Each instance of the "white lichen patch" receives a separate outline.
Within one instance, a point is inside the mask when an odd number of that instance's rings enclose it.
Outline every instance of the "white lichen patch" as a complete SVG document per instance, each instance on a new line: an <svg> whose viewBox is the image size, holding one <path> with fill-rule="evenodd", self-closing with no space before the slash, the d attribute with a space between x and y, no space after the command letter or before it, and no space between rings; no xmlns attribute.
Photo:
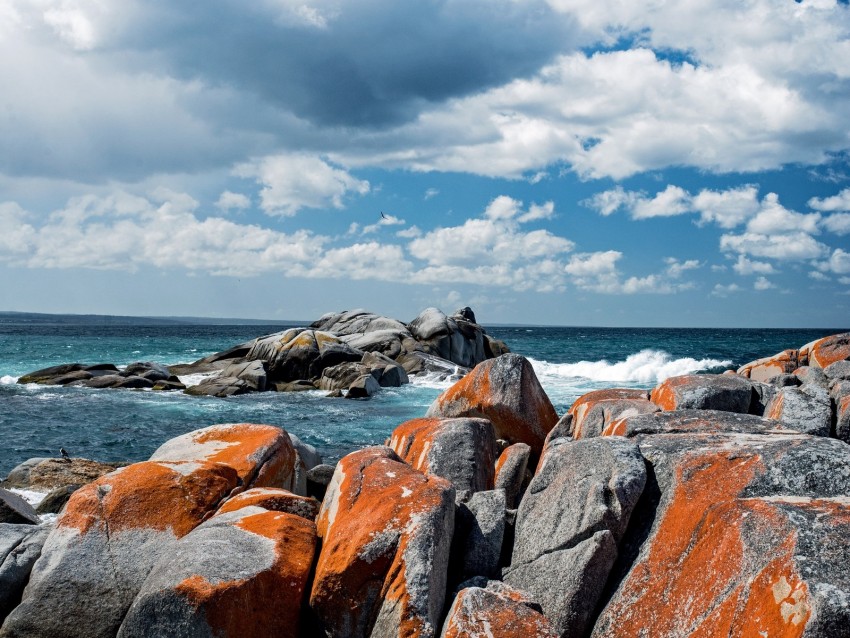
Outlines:
<svg viewBox="0 0 850 638"><path fill-rule="evenodd" d="M412 490L411 490L406 487L403 486L401 487L402 491L402 498L408 498L413 494Z"/></svg>
<svg viewBox="0 0 850 638"><path fill-rule="evenodd" d="M794 625L798 625L806 619L810 610L803 584L799 584L794 589L783 575L772 587L772 591L775 601L780 607L780 613L785 623L789 622Z"/></svg>

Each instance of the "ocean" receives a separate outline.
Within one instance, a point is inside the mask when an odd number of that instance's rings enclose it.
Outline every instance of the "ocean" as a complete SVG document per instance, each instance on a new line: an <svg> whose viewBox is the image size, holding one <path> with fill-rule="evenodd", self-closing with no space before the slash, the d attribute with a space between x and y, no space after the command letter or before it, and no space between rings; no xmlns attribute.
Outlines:
<svg viewBox="0 0 850 638"><path fill-rule="evenodd" d="M314 446L331 464L355 448L382 443L399 423L422 415L447 384L425 376L402 388L386 389L370 400L328 399L323 392L253 394L224 399L139 390L89 389L16 384L21 374L66 362L126 364L141 360L170 364L190 362L248 340L284 329L282 325L201 325L179 324L135 325L98 325L65 317L54 323L0 322L0 477L26 458L58 455L58 448L65 447L72 455L106 461L143 461L165 440L188 431L216 423L251 422L279 425ZM719 372L846 329L805 330L596 328L578 327L492 326L486 332L508 344L512 351L529 358L558 413L562 415L576 398L589 390L614 386L650 388L667 377L699 371Z"/></svg>

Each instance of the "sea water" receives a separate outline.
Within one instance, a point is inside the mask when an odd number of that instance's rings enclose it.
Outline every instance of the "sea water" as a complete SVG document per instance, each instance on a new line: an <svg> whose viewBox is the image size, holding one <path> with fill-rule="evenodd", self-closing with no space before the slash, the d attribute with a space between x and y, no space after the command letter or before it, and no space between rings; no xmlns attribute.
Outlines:
<svg viewBox="0 0 850 638"><path fill-rule="evenodd" d="M241 422L267 423L280 426L316 447L329 463L355 449L384 442L395 426L409 419L421 416L447 384L424 376L401 388L384 389L370 400L329 399L323 392L279 393L269 392L227 398L193 397L177 392L59 387L17 384L17 378L30 371L66 362L126 364L137 361L153 361L167 365L195 360L257 337L284 329L282 325L98 325L65 322L53 324L0 323L0 477L26 458L58 455L61 446L75 456L104 460L144 461L166 439L211 424ZM589 390L614 386L649 388L668 377L700 371L719 372L788 348L794 348L841 329L789 330L651 329L511 326L486 328L489 334L506 342L511 350L530 359L541 382L559 414L563 414L576 398Z"/></svg>

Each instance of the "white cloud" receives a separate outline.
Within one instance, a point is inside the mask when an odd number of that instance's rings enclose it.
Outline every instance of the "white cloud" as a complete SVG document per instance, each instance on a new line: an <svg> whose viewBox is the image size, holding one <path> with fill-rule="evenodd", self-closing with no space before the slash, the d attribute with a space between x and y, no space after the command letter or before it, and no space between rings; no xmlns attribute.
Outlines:
<svg viewBox="0 0 850 638"><path fill-rule="evenodd" d="M396 232L396 236L401 238L405 238L412 239L418 237L422 235L422 231L415 225L410 227Z"/></svg>
<svg viewBox="0 0 850 638"><path fill-rule="evenodd" d="M667 274L672 278L677 279L681 277L684 272L691 270L700 268L702 265L699 260L688 260L681 262L674 258L668 258L664 260L667 265Z"/></svg>
<svg viewBox="0 0 850 638"><path fill-rule="evenodd" d="M224 212L227 212L233 210L243 210L249 208L251 205L251 201L249 197L243 194L229 191L226 190L222 192L219 198L215 203L215 207Z"/></svg>
<svg viewBox="0 0 850 638"><path fill-rule="evenodd" d="M434 188L428 188L425 192L423 199L428 200L433 198L437 196L440 192L438 189Z"/></svg>
<svg viewBox="0 0 850 638"><path fill-rule="evenodd" d="M828 265L828 270L836 274L843 275L850 274L850 253L840 248L834 250L827 263Z"/></svg>
<svg viewBox="0 0 850 638"><path fill-rule="evenodd" d="M720 246L722 251L728 251L756 257L780 260L797 261L821 258L829 251L827 246L817 241L811 236L801 232L778 235L767 235L756 233L746 232L740 235L727 234L721 235Z"/></svg>
<svg viewBox="0 0 850 638"><path fill-rule="evenodd" d="M763 276L759 276L754 282L754 289L758 291L763 291L777 287L771 282Z"/></svg>
<svg viewBox="0 0 850 638"><path fill-rule="evenodd" d="M312 264L306 263L295 269L292 274L318 278L397 281L404 281L412 272L412 263L406 259L401 246L382 244L375 241L327 250Z"/></svg>
<svg viewBox="0 0 850 638"><path fill-rule="evenodd" d="M825 198L812 197L808 202L809 207L823 212L844 211L850 211L850 188L846 188L839 192L837 195Z"/></svg>
<svg viewBox="0 0 850 638"><path fill-rule="evenodd" d="M836 213L823 218L820 225L829 232L838 235L845 235L850 234L850 213Z"/></svg>
<svg viewBox="0 0 850 638"><path fill-rule="evenodd" d="M597 193L591 197L581 202L584 206L595 210L600 214L604 216L608 216L624 208L631 210L642 194L637 192L629 191L625 191L624 187L618 185L615 188Z"/></svg>
<svg viewBox="0 0 850 638"><path fill-rule="evenodd" d="M725 297L731 294L736 293L741 291L743 289L738 285L733 283L733 284L726 285L716 284L713 289L711 294L714 296Z"/></svg>
<svg viewBox="0 0 850 638"><path fill-rule="evenodd" d="M774 274L776 271L772 264L765 262L756 261L748 259L744 254L739 254L736 262L733 266L733 270L740 275L767 274Z"/></svg>
<svg viewBox="0 0 850 638"><path fill-rule="evenodd" d="M829 277L818 271L810 271L808 274L809 277L817 281L830 281Z"/></svg>
<svg viewBox="0 0 850 638"><path fill-rule="evenodd" d="M405 220L392 215L381 213L379 220L375 223L370 225L364 226L362 230L362 234L370 234L378 231L381 227L399 225L405 225Z"/></svg>
<svg viewBox="0 0 850 638"><path fill-rule="evenodd" d="M758 192L758 187L751 185L745 185L721 191L705 189L693 197L692 204L693 209L700 213L700 223L715 223L722 228L730 229L736 227L755 215L759 211Z"/></svg>
<svg viewBox="0 0 850 638"><path fill-rule="evenodd" d="M267 214L289 216L296 214L301 208L322 208L331 207L339 209L344 207L344 198L351 194L365 195L371 189L368 181L357 179L343 169L335 167L318 157L304 154L281 154L267 157L237 166L233 173L237 176L256 179L257 183L263 185L260 193L261 207Z"/></svg>
<svg viewBox="0 0 850 638"><path fill-rule="evenodd" d="M635 276L623 278L616 264L624 256L618 251L610 250L591 253L575 254L563 270L571 276L571 282L579 289L606 294L670 294L692 288L693 283L673 281L679 278L684 271L699 267L699 261L691 260L683 262L670 258L664 261L668 264L666 272L639 277Z"/></svg>
<svg viewBox="0 0 850 638"><path fill-rule="evenodd" d="M690 207L690 195L682 188L669 184L666 189L660 192L652 199L640 198L636 200L632 209L632 219L646 219L656 217L665 217L681 215L689 211Z"/></svg>
<svg viewBox="0 0 850 638"><path fill-rule="evenodd" d="M761 210L747 223L747 232L754 233L768 234L800 232L811 234L819 233L818 224L821 218L819 214L801 214L787 209L780 204L776 193L768 193L762 201Z"/></svg>

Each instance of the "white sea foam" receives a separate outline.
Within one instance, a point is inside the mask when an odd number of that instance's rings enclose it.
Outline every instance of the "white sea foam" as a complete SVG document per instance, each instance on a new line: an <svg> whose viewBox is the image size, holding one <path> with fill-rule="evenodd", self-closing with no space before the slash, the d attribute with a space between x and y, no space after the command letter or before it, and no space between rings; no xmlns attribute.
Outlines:
<svg viewBox="0 0 850 638"><path fill-rule="evenodd" d="M533 366L542 383L557 383L559 379L582 378L598 381L649 384L661 382L670 377L692 373L731 365L732 361L728 360L682 358L674 359L665 351L647 349L628 356L625 360L612 363L605 360L558 364L530 359Z"/></svg>
<svg viewBox="0 0 850 638"><path fill-rule="evenodd" d="M443 390L449 387L458 379L450 377L446 377L444 373L431 372L426 374L412 375L409 377L410 383L416 387L431 388Z"/></svg>
<svg viewBox="0 0 850 638"><path fill-rule="evenodd" d="M7 375L3 375L5 376L0 377L0 385L12 385L17 383L19 377Z"/></svg>
<svg viewBox="0 0 850 638"><path fill-rule="evenodd" d="M17 495L34 507L37 507L47 495L48 493L37 491L15 488L10 488L9 490Z"/></svg>
<svg viewBox="0 0 850 638"><path fill-rule="evenodd" d="M187 387L197 385L205 379L218 374L217 370L216 372L211 372L194 374L184 375L178 375L178 379Z"/></svg>

